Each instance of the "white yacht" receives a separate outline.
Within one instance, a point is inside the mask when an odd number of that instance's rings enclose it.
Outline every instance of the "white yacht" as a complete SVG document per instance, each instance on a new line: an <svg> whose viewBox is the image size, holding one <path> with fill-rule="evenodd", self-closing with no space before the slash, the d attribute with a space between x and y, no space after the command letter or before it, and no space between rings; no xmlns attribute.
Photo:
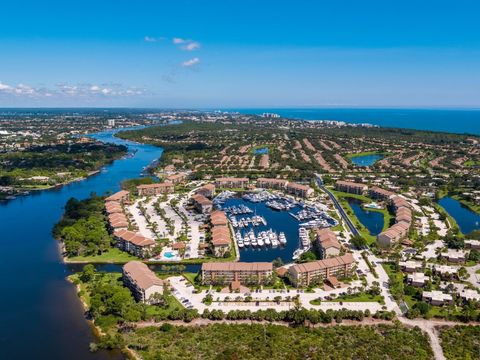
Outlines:
<svg viewBox="0 0 480 360"><path fill-rule="evenodd" d="M284 232L280 232L278 240L279 240L280 244L285 245L287 242L286 237Z"/></svg>

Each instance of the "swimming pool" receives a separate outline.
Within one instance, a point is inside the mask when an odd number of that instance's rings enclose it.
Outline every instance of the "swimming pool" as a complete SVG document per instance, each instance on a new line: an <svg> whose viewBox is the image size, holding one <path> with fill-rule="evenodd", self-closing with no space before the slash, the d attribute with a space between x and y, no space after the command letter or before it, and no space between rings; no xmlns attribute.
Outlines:
<svg viewBox="0 0 480 360"><path fill-rule="evenodd" d="M170 259L175 257L176 255L171 252L165 252L163 255L164 257Z"/></svg>

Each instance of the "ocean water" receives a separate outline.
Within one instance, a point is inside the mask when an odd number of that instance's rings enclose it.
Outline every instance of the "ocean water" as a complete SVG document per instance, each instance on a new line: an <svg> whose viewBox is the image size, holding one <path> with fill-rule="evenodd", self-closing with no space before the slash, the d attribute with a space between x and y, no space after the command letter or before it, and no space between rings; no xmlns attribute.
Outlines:
<svg viewBox="0 0 480 360"><path fill-rule="evenodd" d="M344 121L350 123L368 123L384 127L406 128L457 133L464 133L480 135L480 109L405 109L365 108L243 108L239 109L229 109L227 110L251 114L261 114L265 112L276 113L286 117L299 119L314 120L331 120Z"/></svg>

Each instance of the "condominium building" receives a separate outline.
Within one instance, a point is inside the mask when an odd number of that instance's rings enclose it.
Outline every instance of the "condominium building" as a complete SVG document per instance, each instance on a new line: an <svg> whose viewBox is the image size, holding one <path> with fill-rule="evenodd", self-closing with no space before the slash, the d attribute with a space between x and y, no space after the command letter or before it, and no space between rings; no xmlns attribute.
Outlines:
<svg viewBox="0 0 480 360"><path fill-rule="evenodd" d="M123 213L124 211L120 202L116 201L107 201L105 204L105 210L108 215L110 214L119 213Z"/></svg>
<svg viewBox="0 0 480 360"><path fill-rule="evenodd" d="M210 220L212 225L211 232L211 242L213 250L214 255L218 257L223 256L226 252L230 250L231 242L231 236L230 229L228 225L228 221L226 216L224 212L218 210L211 213Z"/></svg>
<svg viewBox="0 0 480 360"><path fill-rule="evenodd" d="M458 277L457 272L458 272L458 268L453 266L445 265L434 264L432 268L435 274L439 274L441 278L445 280L449 279L456 278Z"/></svg>
<svg viewBox="0 0 480 360"><path fill-rule="evenodd" d="M131 290L136 300L144 303L153 304L157 302L152 295L159 294L163 294L164 286L164 281L158 278L153 271L150 270L144 263L137 261L130 261L122 267L122 278L124 285Z"/></svg>
<svg viewBox="0 0 480 360"><path fill-rule="evenodd" d="M197 190L196 191L197 194L200 194L210 199L214 197L216 188L214 184L210 183L201 187Z"/></svg>
<svg viewBox="0 0 480 360"><path fill-rule="evenodd" d="M466 253L466 252L462 250L448 249L446 253L441 253L441 257L452 263L465 263L467 254Z"/></svg>
<svg viewBox="0 0 480 360"><path fill-rule="evenodd" d="M289 272L293 285L297 287L304 286L309 286L310 284L319 283L325 280L329 277L333 276L338 278L342 278L350 276L354 263L354 259L352 253L348 253L344 255L312 262L303 263L294 265L289 268Z"/></svg>
<svg viewBox="0 0 480 360"><path fill-rule="evenodd" d="M258 284L263 284L267 280L271 278L273 271L272 263L266 262L254 262L250 263L240 262L231 262L219 263L212 262L208 263L203 263L201 268L203 284L228 284L236 282L246 285L255 283Z"/></svg>
<svg viewBox="0 0 480 360"><path fill-rule="evenodd" d="M480 241L478 240L465 240L464 243L466 248L475 249L477 250L480 249Z"/></svg>
<svg viewBox="0 0 480 360"><path fill-rule="evenodd" d="M242 189L247 187L249 183L249 179L247 178L222 177L224 178L217 178L215 182L215 185L220 188L242 188Z"/></svg>
<svg viewBox="0 0 480 360"><path fill-rule="evenodd" d="M385 248L390 248L393 244L397 243L408 235L410 227L410 224L404 222L400 222L395 224L391 227L377 236L377 242L380 247Z"/></svg>
<svg viewBox="0 0 480 360"><path fill-rule="evenodd" d="M261 188L267 189L268 188L280 190L284 190L286 188L288 181L284 179L268 178L258 178L256 183L256 187Z"/></svg>
<svg viewBox="0 0 480 360"><path fill-rule="evenodd" d="M449 304L453 302L453 297L449 294L444 293L440 291L424 291L422 295L423 300L428 302L432 305L436 306L440 306L445 304Z"/></svg>
<svg viewBox="0 0 480 360"><path fill-rule="evenodd" d="M288 182L286 186L286 191L291 194L298 197L307 198L313 195L314 191L310 186L304 185L292 182Z"/></svg>
<svg viewBox="0 0 480 360"><path fill-rule="evenodd" d="M218 210L214 211L210 214L210 221L213 227L214 226L227 226L228 224L228 220L226 215L224 211Z"/></svg>
<svg viewBox="0 0 480 360"><path fill-rule="evenodd" d="M257 188L268 188L286 191L286 192L295 196L306 198L310 197L314 193L313 189L306 185L299 184L294 182L290 182L284 179L268 178L258 178L256 184Z"/></svg>
<svg viewBox="0 0 480 360"><path fill-rule="evenodd" d="M407 280L409 284L415 287L423 287L426 283L426 282L430 280L430 277L425 275L423 272L414 272L414 273L407 275Z"/></svg>
<svg viewBox="0 0 480 360"><path fill-rule="evenodd" d="M326 229L318 229L316 232L316 240L315 244L318 249L322 259L333 257L340 255L341 245L338 240L334 232L329 229L325 228Z"/></svg>
<svg viewBox="0 0 480 360"><path fill-rule="evenodd" d="M409 273L412 273L422 269L423 267L422 263L420 262L414 261L408 260L410 261L400 262L399 261L399 265L402 271Z"/></svg>
<svg viewBox="0 0 480 360"><path fill-rule="evenodd" d="M199 213L206 214L211 212L212 210L213 205L212 201L207 198L203 195L197 193L192 196L191 199L195 208Z"/></svg>
<svg viewBox="0 0 480 360"><path fill-rule="evenodd" d="M394 193L390 191L382 189L382 188L375 186L374 186L369 189L369 194L371 198L383 200L389 199L390 197L394 195Z"/></svg>
<svg viewBox="0 0 480 360"><path fill-rule="evenodd" d="M117 230L113 234L116 241L116 246L122 250L141 258L145 258L151 255L151 252L156 244L154 240L143 236L134 232L123 229Z"/></svg>
<svg viewBox="0 0 480 360"><path fill-rule="evenodd" d="M408 236L413 219L412 212L410 208L410 204L403 198L397 195L390 196L390 205L395 213L395 224L377 236L377 243L380 247L384 248L388 248L404 239Z"/></svg>
<svg viewBox="0 0 480 360"><path fill-rule="evenodd" d="M128 202L130 198L130 192L125 190L121 190L121 191L115 193L109 196L105 199L106 202L113 201L121 203L128 203Z"/></svg>
<svg viewBox="0 0 480 360"><path fill-rule="evenodd" d="M152 196L156 195L169 193L173 193L174 189L174 185L173 183L163 182L165 183L146 184L137 186L137 192L139 196Z"/></svg>
<svg viewBox="0 0 480 360"><path fill-rule="evenodd" d="M116 213L109 214L108 217L108 221L109 225L112 230L127 229L129 225L128 220L124 213L122 212L114 212Z"/></svg>
<svg viewBox="0 0 480 360"><path fill-rule="evenodd" d="M165 182L171 183L174 184L178 184L182 183L186 181L189 173L183 172L179 173L170 175L165 178Z"/></svg>
<svg viewBox="0 0 480 360"><path fill-rule="evenodd" d="M339 191L344 192L360 195L367 191L368 190L368 186L364 184L360 183L345 181L338 180L335 185L335 189Z"/></svg>

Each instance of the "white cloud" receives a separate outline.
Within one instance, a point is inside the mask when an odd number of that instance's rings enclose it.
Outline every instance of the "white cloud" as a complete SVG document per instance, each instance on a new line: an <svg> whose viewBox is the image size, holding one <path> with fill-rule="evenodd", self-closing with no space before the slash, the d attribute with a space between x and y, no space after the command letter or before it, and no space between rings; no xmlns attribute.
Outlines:
<svg viewBox="0 0 480 360"><path fill-rule="evenodd" d="M6 92L11 90L11 86L8 85L1 82L0 83L0 92Z"/></svg>
<svg viewBox="0 0 480 360"><path fill-rule="evenodd" d="M189 60L182 62L182 66L185 67L190 67L195 65L199 63L200 63L200 59L197 57L196 57Z"/></svg>
<svg viewBox="0 0 480 360"><path fill-rule="evenodd" d="M197 41L192 40L188 39L176 38L172 38L172 43L176 45L181 49L187 51L191 51L199 49L202 45Z"/></svg>
<svg viewBox="0 0 480 360"><path fill-rule="evenodd" d="M173 38L172 40L173 44L177 44L175 45L181 44L185 44L183 43L187 42L187 40L180 38Z"/></svg>
<svg viewBox="0 0 480 360"><path fill-rule="evenodd" d="M153 37L147 36L145 36L144 39L145 42L157 42L157 39Z"/></svg>
<svg viewBox="0 0 480 360"><path fill-rule="evenodd" d="M195 41L192 41L181 47L184 50L188 51L192 51L200 48L200 43Z"/></svg>
<svg viewBox="0 0 480 360"><path fill-rule="evenodd" d="M121 84L82 84L74 85L62 83L60 84L56 84L55 87L48 89L49 88L34 87L29 85L21 84L14 86L0 82L0 95L6 95L18 97L41 98L49 97L50 98L76 98L74 97L87 98L124 97L141 96L149 93L146 89L135 87L126 87Z"/></svg>

